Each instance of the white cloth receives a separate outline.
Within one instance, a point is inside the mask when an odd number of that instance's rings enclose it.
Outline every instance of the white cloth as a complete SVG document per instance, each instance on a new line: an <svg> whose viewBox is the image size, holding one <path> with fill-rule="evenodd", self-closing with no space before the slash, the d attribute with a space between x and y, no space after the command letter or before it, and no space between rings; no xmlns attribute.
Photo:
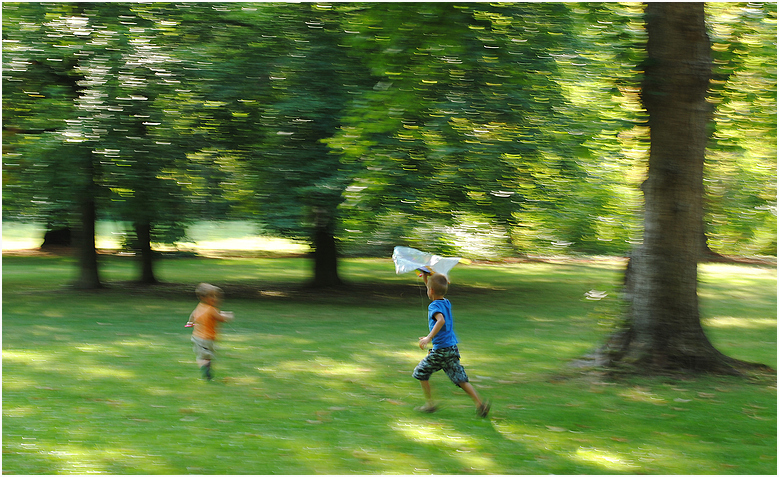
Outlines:
<svg viewBox="0 0 779 477"><path fill-rule="evenodd" d="M396 274L404 273L415 270L424 270L426 267L435 272L447 276L448 272L461 260L459 257L443 257L423 252L413 248L397 246L394 249L392 257L395 265Z"/></svg>

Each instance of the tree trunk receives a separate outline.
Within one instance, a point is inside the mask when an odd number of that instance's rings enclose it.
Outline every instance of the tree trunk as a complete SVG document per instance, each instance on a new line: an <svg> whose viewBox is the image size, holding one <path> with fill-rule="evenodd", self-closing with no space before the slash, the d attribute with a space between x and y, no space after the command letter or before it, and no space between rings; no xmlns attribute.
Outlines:
<svg viewBox="0 0 779 477"><path fill-rule="evenodd" d="M706 33L703 3L648 3L645 11L648 36L647 60L642 88L642 99L648 113L651 139L648 177L643 186L645 202L644 243L633 253L629 316L626 329L614 336L610 344L611 363L620 362L634 365L643 370L683 370L731 372L734 361L718 352L705 336L700 320L697 291L697 265L701 255L703 176L703 168L710 111L706 98L711 70L710 43Z"/></svg>
<svg viewBox="0 0 779 477"><path fill-rule="evenodd" d="M80 228L78 236L79 262L79 278L75 281L74 286L80 289L97 289L102 288L102 283L100 282L98 270L98 260L95 241L96 206L94 196L89 187L80 201ZM88 183L92 184L92 179L90 175Z"/></svg>
<svg viewBox="0 0 779 477"><path fill-rule="evenodd" d="M42 249L47 249L53 247L70 247L72 244L72 232L70 227L52 228L50 225L44 235L44 240L40 247Z"/></svg>
<svg viewBox="0 0 779 477"><path fill-rule="evenodd" d="M139 282L145 284L154 284L158 282L154 274L153 267L153 251L151 245L151 225L149 219L143 219L134 223L134 227L140 253L141 276Z"/></svg>
<svg viewBox="0 0 779 477"><path fill-rule="evenodd" d="M338 255L335 237L333 230L332 219L325 220L322 216L318 217L314 233L314 276L313 287L318 288L338 287L343 284L338 274Z"/></svg>

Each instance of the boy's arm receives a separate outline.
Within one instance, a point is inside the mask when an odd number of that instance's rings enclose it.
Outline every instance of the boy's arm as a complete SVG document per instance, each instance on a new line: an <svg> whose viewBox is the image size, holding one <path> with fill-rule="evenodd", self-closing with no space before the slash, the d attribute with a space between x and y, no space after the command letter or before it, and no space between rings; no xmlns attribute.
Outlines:
<svg viewBox="0 0 779 477"><path fill-rule="evenodd" d="M192 327L194 324L194 320L193 318L194 314L194 310L190 315L190 316L185 326L186 327Z"/></svg>
<svg viewBox="0 0 779 477"><path fill-rule="evenodd" d="M430 343L437 334L443 327L445 323L445 320L443 314L439 312L434 314L433 318L437 321L428 335L424 337L419 337L419 348L424 349Z"/></svg>
<svg viewBox="0 0 779 477"><path fill-rule="evenodd" d="M234 318L234 313L229 311L218 312L222 318L222 321L232 321Z"/></svg>
<svg viewBox="0 0 779 477"><path fill-rule="evenodd" d="M231 321L234 317L234 316L233 312L223 312L217 309L214 309L214 317L217 321L224 322Z"/></svg>

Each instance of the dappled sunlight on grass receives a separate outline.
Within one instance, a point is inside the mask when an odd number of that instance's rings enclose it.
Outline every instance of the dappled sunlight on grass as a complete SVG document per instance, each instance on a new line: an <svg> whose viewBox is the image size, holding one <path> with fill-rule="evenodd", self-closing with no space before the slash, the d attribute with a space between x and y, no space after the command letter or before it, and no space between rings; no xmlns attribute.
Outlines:
<svg viewBox="0 0 779 477"><path fill-rule="evenodd" d="M401 419L389 425L391 429L401 434L406 438L418 443L432 446L445 452L450 456L460 461L465 470L483 473L500 473L501 469L491 458L476 449L481 445L477 440L472 437L456 431L451 427L441 423L432 424L429 422Z"/></svg>
<svg viewBox="0 0 779 477"><path fill-rule="evenodd" d="M228 250L231 251L261 251L281 253L306 253L311 249L307 244L297 243L284 239L265 237L244 237L242 238L225 238L213 240L202 240L195 242L183 242L176 244L179 248L203 251L213 250L220 251Z"/></svg>
<svg viewBox="0 0 779 477"><path fill-rule="evenodd" d="M58 443L51 450L41 449L37 450L50 458L58 469L58 474L110 474L117 464L124 469L130 468L151 474L164 472L164 463L157 460L160 456L146 453L126 448L104 447L100 448L89 448L70 443ZM48 447L43 444L39 444L40 447Z"/></svg>
<svg viewBox="0 0 779 477"><path fill-rule="evenodd" d="M35 406L31 405L19 405L12 408L3 407L3 416L7 418L20 418L27 417L33 415L36 411ZM28 384L24 384L17 381L14 386L11 386L9 390L17 390L23 387L31 386ZM7 384L4 382L2 387L6 388Z"/></svg>
<svg viewBox="0 0 779 477"><path fill-rule="evenodd" d="M119 369L115 367L106 367L102 365L88 366L80 365L76 374L80 376L88 375L93 378L101 378L124 379L124 380L136 378L138 374L125 370Z"/></svg>
<svg viewBox="0 0 779 477"><path fill-rule="evenodd" d="M372 373L374 370L370 368L361 366L355 363L341 362L325 357L318 357L311 362L312 367L311 372L329 377L335 376L337 377L355 379L364 377L368 373Z"/></svg>
<svg viewBox="0 0 779 477"><path fill-rule="evenodd" d="M639 387L633 387L618 394L633 401L641 402L658 405L666 404L667 401L663 398L652 392L650 390Z"/></svg>
<svg viewBox="0 0 779 477"><path fill-rule="evenodd" d="M770 330L771 329L776 329L777 325L777 318L746 318L724 317L714 317L701 320L706 326L716 328L737 328L760 329Z"/></svg>
<svg viewBox="0 0 779 477"><path fill-rule="evenodd" d="M50 361L51 357L49 353L39 352L40 351L20 350L19 351L9 350L4 348L2 353L3 361L14 361L23 363L42 362Z"/></svg>
<svg viewBox="0 0 779 477"><path fill-rule="evenodd" d="M611 451L594 448L583 448L579 447L573 456L574 458L586 463L593 464L602 468L606 471L617 472L629 472L640 467L621 456Z"/></svg>
<svg viewBox="0 0 779 477"><path fill-rule="evenodd" d="M564 264L560 280L555 281L557 265L543 264L499 266L467 265L455 270L462 286L452 296L463 363L476 389L494 403L489 419L478 418L467 395L439 372L430 381L441 410L431 416L413 410L425 400L411 370L427 352L418 348L416 338L426 332L427 301L406 277L395 277L386 260L347 261L363 289L314 294L287 281L290 269L304 281L310 263L303 260L182 260L161 261L166 276L182 280L175 285L146 288L113 288L93 293L74 293L40 281L52 274L13 260L10 281L4 268L4 291L30 283L24 294L5 293L3 305L3 466L6 471L23 474L94 473L123 474L452 474L771 473L775 468L776 380L756 383L707 377L684 382L639 378L625 382L599 377L575 377L563 370L566 362L595 346L606 328L600 322L611 297L595 303L584 298L588 290L611 290L610 271ZM206 275L229 280L224 308L236 312L236 320L221 327L213 383L201 380L185 321L196 301L187 280ZM729 346L741 352L758 352L775 361L776 349L765 338L775 331L775 318L722 294L709 307L732 306L704 324ZM109 260L106 267L126 267L125 262ZM754 286L756 295L770 295L773 291ZM278 291L285 296L261 295L261 290ZM474 274L485 289L471 287ZM386 294L363 294L366 289L384 290ZM273 277L285 279L283 288Z"/></svg>

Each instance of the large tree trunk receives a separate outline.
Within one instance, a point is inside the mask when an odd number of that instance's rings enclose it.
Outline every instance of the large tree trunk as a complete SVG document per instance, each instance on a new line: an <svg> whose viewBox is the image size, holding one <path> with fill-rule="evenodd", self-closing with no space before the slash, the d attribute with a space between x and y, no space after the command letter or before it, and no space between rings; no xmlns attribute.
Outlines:
<svg viewBox="0 0 779 477"><path fill-rule="evenodd" d="M706 101L711 69L710 43L706 33L703 3L648 3L645 11L648 36L647 60L642 88L642 99L648 113L651 139L648 177L643 186L645 202L644 243L633 253L628 327L615 336L610 343L610 360L635 365L644 370L662 370L677 369L703 371L731 372L733 361L715 350L705 335L700 322L697 291L697 266L701 255L703 176L703 167L711 109Z"/></svg>
<svg viewBox="0 0 779 477"><path fill-rule="evenodd" d="M333 222L331 218L324 219L330 214L324 213L317 217L316 226L314 232L314 276L313 287L318 288L337 287L343 284L338 274L338 255L335 237L333 230Z"/></svg>
<svg viewBox="0 0 779 477"><path fill-rule="evenodd" d="M145 284L154 284L158 282L154 274L153 267L153 251L151 245L151 225L149 219L143 219L134 223L134 227L140 253L141 276L139 282Z"/></svg>
<svg viewBox="0 0 779 477"><path fill-rule="evenodd" d="M80 229L78 233L79 267L79 276L73 285L77 288L82 289L95 289L102 288L102 283L100 282L98 270L98 260L95 241L96 208L94 196L90 187L80 200ZM90 175L89 181L91 185L92 180Z"/></svg>

